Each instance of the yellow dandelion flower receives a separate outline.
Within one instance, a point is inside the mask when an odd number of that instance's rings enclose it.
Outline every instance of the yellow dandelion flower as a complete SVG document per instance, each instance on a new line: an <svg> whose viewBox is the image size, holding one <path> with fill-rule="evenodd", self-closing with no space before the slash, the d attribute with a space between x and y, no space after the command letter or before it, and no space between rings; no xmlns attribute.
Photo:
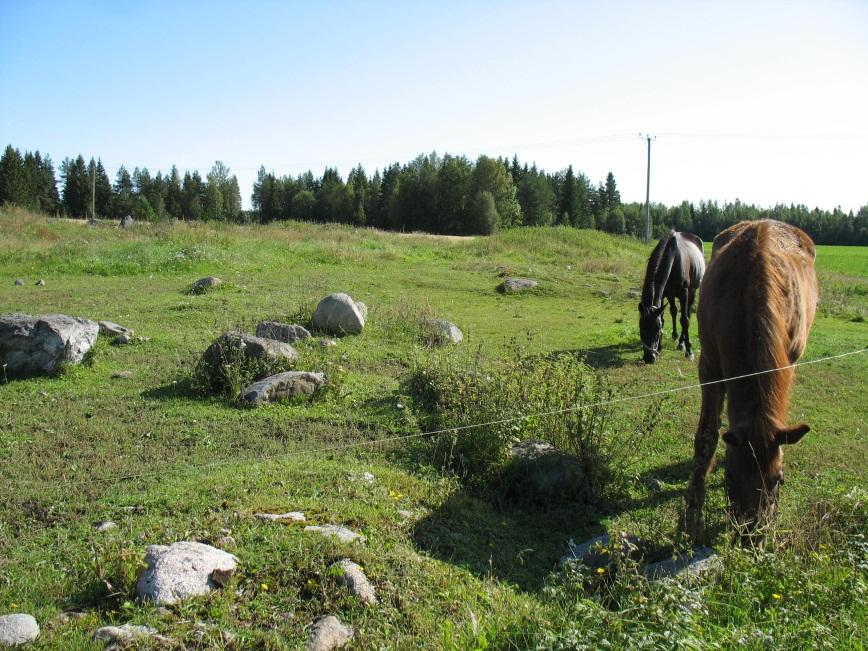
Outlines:
<svg viewBox="0 0 868 651"><path fill-rule="evenodd" d="M261 583L260 585L260 589L263 591L268 591L269 589L269 587L267 583Z"/></svg>
<svg viewBox="0 0 868 651"><path fill-rule="evenodd" d="M606 573L606 569L602 567L600 567L595 571L599 574L604 574Z"/></svg>
<svg viewBox="0 0 868 651"><path fill-rule="evenodd" d="M777 600L781 600L783 598L781 594L775 593L772 594L773 599Z"/></svg>

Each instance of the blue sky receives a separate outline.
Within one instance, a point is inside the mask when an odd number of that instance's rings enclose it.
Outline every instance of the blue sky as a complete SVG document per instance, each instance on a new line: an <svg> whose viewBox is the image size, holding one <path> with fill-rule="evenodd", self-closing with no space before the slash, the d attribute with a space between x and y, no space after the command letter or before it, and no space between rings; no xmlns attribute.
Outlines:
<svg viewBox="0 0 868 651"><path fill-rule="evenodd" d="M780 201L849 209L868 203L865 156L868 146L868 13L867 2L608 2L267 3L263 2L35 2L0 0L0 143L49 153L57 164L68 155L101 156L112 177L118 165L208 170L215 160L222 160L238 175L246 207L259 164L282 175L336 164L343 175L358 161L368 170L434 150L467 155L513 155L553 171L572 164L596 182L612 170L625 200L645 200L645 149L639 131L659 134L652 147L652 200L673 204L685 199L736 199L768 205Z"/></svg>

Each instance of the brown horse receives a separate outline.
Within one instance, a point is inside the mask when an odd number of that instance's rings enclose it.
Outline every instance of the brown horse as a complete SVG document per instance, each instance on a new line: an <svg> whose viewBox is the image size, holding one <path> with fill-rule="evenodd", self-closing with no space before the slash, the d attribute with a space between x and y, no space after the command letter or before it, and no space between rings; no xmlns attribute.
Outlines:
<svg viewBox="0 0 868 651"><path fill-rule="evenodd" d="M643 348L643 358L646 363L653 363L662 351L662 341L664 299L668 299L672 321L672 338L679 340L678 349L684 349L686 357L693 359L693 354L688 332L691 308L705 271L705 263L702 240L694 234L672 230L658 242L649 259L639 305L640 318L639 322L640 338ZM681 334L679 339L677 328L677 313L676 298L681 302Z"/></svg>
<svg viewBox="0 0 868 651"><path fill-rule="evenodd" d="M810 430L807 425L786 426L788 406L794 375L793 365L804 352L818 300L818 283L814 267L815 247L810 238L798 228L772 220L739 223L720 233L714 240L712 256L703 284L698 316L701 351L698 374L702 384L773 369L783 370L703 386L701 414L696 434L692 475L687 493L683 527L694 540L701 532L706 477L711 468L717 446L723 401L727 398L729 429L722 437L726 443L726 485L731 515L737 527L749 538L775 514L779 486L783 481L781 445L796 443Z"/></svg>

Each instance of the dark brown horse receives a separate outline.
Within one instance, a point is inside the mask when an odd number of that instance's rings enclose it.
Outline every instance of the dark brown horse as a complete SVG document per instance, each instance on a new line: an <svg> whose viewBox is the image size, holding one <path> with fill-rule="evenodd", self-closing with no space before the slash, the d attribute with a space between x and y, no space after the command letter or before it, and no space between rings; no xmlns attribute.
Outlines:
<svg viewBox="0 0 868 651"><path fill-rule="evenodd" d="M662 351L662 341L664 299L668 299L672 321L672 338L679 340L678 349L683 349L687 358L693 357L688 331L690 314L696 293L705 271L705 264L702 239L692 234L673 230L660 240L649 258L639 307L640 317L639 325L640 337L644 352L642 357L646 363L653 363ZM681 302L681 334L679 339L676 325L677 309L676 298Z"/></svg>
<svg viewBox="0 0 868 651"><path fill-rule="evenodd" d="M722 436L726 444L726 486L732 519L747 539L762 537L754 532L775 514L778 490L783 481L781 446L798 442L810 428L806 425L787 426L788 404L794 377L793 365L805 350L817 303L818 285L814 268L815 248L810 238L800 230L775 220L741 222L715 237L711 261L704 280L698 314L701 353L698 372L702 384L774 369L783 370L703 386L701 413L695 439L694 462L686 499L684 527L693 538L700 536L706 477L714 459L723 404L726 397L729 428Z"/></svg>

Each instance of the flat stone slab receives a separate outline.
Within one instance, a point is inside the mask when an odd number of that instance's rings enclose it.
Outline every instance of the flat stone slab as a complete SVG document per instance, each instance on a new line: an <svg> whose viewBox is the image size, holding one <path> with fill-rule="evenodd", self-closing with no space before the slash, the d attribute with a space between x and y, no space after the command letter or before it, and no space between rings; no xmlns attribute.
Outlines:
<svg viewBox="0 0 868 651"><path fill-rule="evenodd" d="M99 333L99 326L95 321L58 314L35 316L16 313L0 317L0 367L6 366L5 373L10 377L26 377L40 375L53 375L65 364L75 365L81 362L95 343Z"/></svg>
<svg viewBox="0 0 868 651"><path fill-rule="evenodd" d="M130 642L138 639L151 638L165 640L162 636L158 635L158 631L151 627L143 625L136 625L128 623L119 626L107 626L99 628L94 634L94 639L108 644Z"/></svg>
<svg viewBox="0 0 868 651"><path fill-rule="evenodd" d="M175 603L186 598L205 594L223 585L234 573L237 567L237 558L233 555L206 544L184 540L168 546L160 545L148 546L145 561L147 566L140 574L136 589L139 596L162 605Z"/></svg>
<svg viewBox="0 0 868 651"><path fill-rule="evenodd" d="M364 541L367 539L361 534L357 533L342 525L336 525L330 524L328 525L312 525L306 526L304 530L309 532L318 533L326 537L336 538L341 542L348 543L356 541Z"/></svg>
<svg viewBox="0 0 868 651"><path fill-rule="evenodd" d="M706 547L698 547L689 552L680 554L674 558L646 565L642 570L646 577L653 580L669 577L696 577L720 566L721 559L713 549Z"/></svg>
<svg viewBox="0 0 868 651"><path fill-rule="evenodd" d="M304 397L311 396L326 383L325 375L320 372L289 371L271 376L253 383L244 388L241 393L242 399L245 403L253 406L294 397Z"/></svg>
<svg viewBox="0 0 868 651"><path fill-rule="evenodd" d="M360 566L350 559L346 558L333 564L330 569L336 574L338 583L347 587L353 595L357 597L361 602L367 605L371 605L377 603L376 591Z"/></svg>
<svg viewBox="0 0 868 651"><path fill-rule="evenodd" d="M288 512L279 514L267 513L255 513L254 517L262 521L271 522L304 522L307 520L303 512Z"/></svg>
<svg viewBox="0 0 868 651"><path fill-rule="evenodd" d="M570 551L559 560L561 564L572 562L580 562L590 567L604 567L608 565L610 556L609 550L612 545L612 539L607 533L587 540L578 544L570 540L568 544ZM622 554L630 556L635 555L638 550L639 539L622 532L616 538Z"/></svg>
<svg viewBox="0 0 868 651"><path fill-rule="evenodd" d="M305 646L306 651L329 651L344 646L353 638L354 632L352 628L342 624L338 618L332 615L329 615L316 619L311 626L310 635Z"/></svg>
<svg viewBox="0 0 868 651"><path fill-rule="evenodd" d="M263 321L257 325L256 332L256 336L288 343L292 343L298 340L306 339L311 337L311 333L301 325L293 324L286 324L270 321Z"/></svg>
<svg viewBox="0 0 868 651"><path fill-rule="evenodd" d="M504 280L499 288L503 293L508 294L518 293L532 289L538 286L538 282L532 279L512 277Z"/></svg>
<svg viewBox="0 0 868 651"><path fill-rule="evenodd" d="M103 532L111 530L117 528L118 526L115 522L111 521L104 521L93 524L93 529L98 532Z"/></svg>
<svg viewBox="0 0 868 651"><path fill-rule="evenodd" d="M0 615L0 646L11 647L26 644L36 639L40 632L39 625L33 616L28 614L19 613L13 614Z"/></svg>
<svg viewBox="0 0 868 651"><path fill-rule="evenodd" d="M131 336L135 333L133 330L125 327L113 322L104 320L99 322L99 333L108 336L128 335Z"/></svg>
<svg viewBox="0 0 868 651"><path fill-rule="evenodd" d="M312 324L314 329L333 335L352 334L359 334L364 327L368 308L362 303L357 303L348 295L344 293L334 293L320 300L312 316Z"/></svg>

